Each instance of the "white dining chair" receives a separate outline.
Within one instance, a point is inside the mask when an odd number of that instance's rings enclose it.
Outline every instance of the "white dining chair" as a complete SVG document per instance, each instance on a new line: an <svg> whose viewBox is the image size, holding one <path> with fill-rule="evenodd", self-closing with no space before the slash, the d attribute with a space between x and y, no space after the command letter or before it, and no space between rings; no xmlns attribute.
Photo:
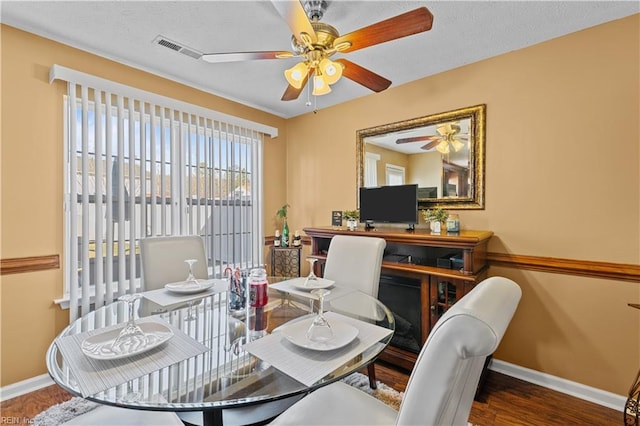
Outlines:
<svg viewBox="0 0 640 426"><path fill-rule="evenodd" d="M521 289L515 282L503 277L491 277L482 282L445 312L432 329L418 357L406 388L404 398L398 411L360 390L341 382L337 382L316 390L288 409L273 421L272 425L466 425L486 358L496 350L514 314L521 297Z"/></svg>
<svg viewBox="0 0 640 426"><path fill-rule="evenodd" d="M197 260L193 267L194 276L199 279L209 279L208 265L203 238L193 234L192 236L181 236L149 237L140 240L140 249L142 268L143 291L153 290L164 287L167 283L184 281L188 274L188 267L184 260L193 259Z"/></svg>
<svg viewBox="0 0 640 426"><path fill-rule="evenodd" d="M377 298L378 294L382 260L386 243L384 239L376 237L368 237L344 235L336 235L331 240L323 273L324 278L335 281L336 285L350 287ZM373 362L368 365L369 384L372 389L376 389L375 366Z"/></svg>

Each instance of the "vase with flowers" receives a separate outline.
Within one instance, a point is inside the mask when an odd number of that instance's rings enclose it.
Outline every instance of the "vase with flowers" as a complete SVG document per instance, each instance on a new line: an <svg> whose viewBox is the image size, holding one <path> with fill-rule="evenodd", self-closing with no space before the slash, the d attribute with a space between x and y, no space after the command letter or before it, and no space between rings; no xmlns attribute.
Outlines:
<svg viewBox="0 0 640 426"><path fill-rule="evenodd" d="M429 222L430 229L432 233L440 233L442 228L448 217L448 213L444 210L439 208L435 208L433 209L423 210L422 212L425 222Z"/></svg>
<svg viewBox="0 0 640 426"><path fill-rule="evenodd" d="M343 218L346 219L347 223L347 229L351 231L353 231L357 229L359 216L359 212L356 208L356 210L347 210L343 211Z"/></svg>

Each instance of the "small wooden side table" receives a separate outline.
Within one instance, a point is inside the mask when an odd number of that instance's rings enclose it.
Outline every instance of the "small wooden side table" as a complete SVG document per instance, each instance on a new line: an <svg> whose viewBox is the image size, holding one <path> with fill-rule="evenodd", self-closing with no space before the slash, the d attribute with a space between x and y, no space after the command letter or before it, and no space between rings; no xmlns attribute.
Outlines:
<svg viewBox="0 0 640 426"><path fill-rule="evenodd" d="M271 263L271 276L288 277L299 277L301 272L301 250L302 246L278 247L272 245L270 249Z"/></svg>
<svg viewBox="0 0 640 426"><path fill-rule="evenodd" d="M639 426L640 422L640 372L639 370L630 388L624 411L624 424L628 426ZM629 303L628 306L635 308L640 309L640 304L635 304Z"/></svg>

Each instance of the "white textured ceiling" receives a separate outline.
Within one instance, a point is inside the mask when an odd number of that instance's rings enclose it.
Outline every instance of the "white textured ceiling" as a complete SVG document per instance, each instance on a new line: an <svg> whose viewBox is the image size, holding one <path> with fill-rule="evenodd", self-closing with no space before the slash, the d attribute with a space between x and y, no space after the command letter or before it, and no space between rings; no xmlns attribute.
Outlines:
<svg viewBox="0 0 640 426"><path fill-rule="evenodd" d="M296 63L296 59L210 64L157 45L153 41L160 35L203 53L267 50L290 50L290 30L269 1L1 1L0 19L4 23L233 100L288 118L309 112L306 90L296 101L280 101L287 84L282 72ZM434 24L430 31L342 55L338 54L391 80L392 87L596 25L640 12L640 2L634 1L382 1L334 1L330 2L322 21L331 24L342 34L425 5L434 15ZM332 86L334 92L317 98L317 107L322 108L374 93L354 82L343 78Z"/></svg>

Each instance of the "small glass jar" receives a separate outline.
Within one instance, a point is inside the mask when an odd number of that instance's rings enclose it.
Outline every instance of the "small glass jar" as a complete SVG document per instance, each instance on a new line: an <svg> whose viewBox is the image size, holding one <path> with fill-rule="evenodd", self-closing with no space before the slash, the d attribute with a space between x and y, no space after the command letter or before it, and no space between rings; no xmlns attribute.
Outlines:
<svg viewBox="0 0 640 426"><path fill-rule="evenodd" d="M267 334L267 318L264 309L268 301L268 284L266 270L261 268L251 270L249 277L249 304L250 308L248 326L249 324L250 336L251 340L262 337Z"/></svg>
<svg viewBox="0 0 640 426"><path fill-rule="evenodd" d="M460 228L459 216L456 214L450 214L447 219L446 224L447 233L448 232L459 232Z"/></svg>
<svg viewBox="0 0 640 426"><path fill-rule="evenodd" d="M281 243L280 231L279 230L275 230L274 241L273 243L274 247L280 247Z"/></svg>

